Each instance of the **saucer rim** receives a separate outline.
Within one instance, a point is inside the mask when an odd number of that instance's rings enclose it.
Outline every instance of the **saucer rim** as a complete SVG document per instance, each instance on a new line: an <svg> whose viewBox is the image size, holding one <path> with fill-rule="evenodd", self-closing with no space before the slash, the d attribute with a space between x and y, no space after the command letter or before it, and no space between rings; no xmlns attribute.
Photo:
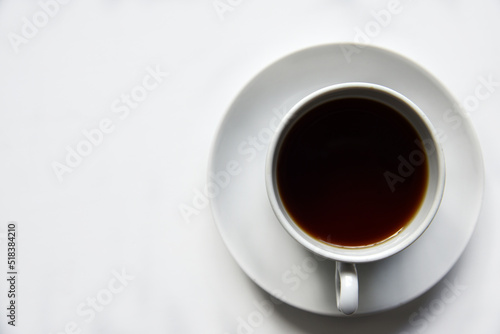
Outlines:
<svg viewBox="0 0 500 334"><path fill-rule="evenodd" d="M407 65L414 68L440 89L439 94L443 96L446 100L458 106L457 100L453 94L432 74L426 69L416 62L396 51L386 48L369 44L365 44L346 42L339 42L335 43L325 43L308 46L298 49L283 56L270 63L248 79L228 105L224 114L217 127L215 140L214 138L210 151L208 167L206 176L208 181L211 173L216 171L216 161L215 152L222 140L220 135L222 130L229 121L228 116L232 113L234 106L238 100L245 92L249 85L271 68L290 57L306 51L325 49L333 47L361 47L365 49L369 49L398 58ZM476 200L477 204L473 220L470 224L471 230L467 237L463 247L457 254L450 267L439 276L437 280L432 284L423 289L412 297L399 303L367 312L357 313L351 316L358 317L375 314L397 308L419 297L427 292L446 276L455 265L467 247L476 227L482 208L485 189L485 173L484 160L478 136L473 126L470 115L460 108L460 115L463 120L462 126L468 127L468 139L475 148L475 167L480 167L476 172L476 177L479 182ZM268 289L265 283L261 282L249 272L248 268L235 255L235 251L229 245L221 226L221 222L220 214L215 207L215 199L211 197L209 203L213 219L222 238L224 245L238 265L252 281L269 294L292 306L305 311L317 314L332 316L343 316L340 313L317 310L313 310L288 299L282 299L273 295L273 292Z"/></svg>

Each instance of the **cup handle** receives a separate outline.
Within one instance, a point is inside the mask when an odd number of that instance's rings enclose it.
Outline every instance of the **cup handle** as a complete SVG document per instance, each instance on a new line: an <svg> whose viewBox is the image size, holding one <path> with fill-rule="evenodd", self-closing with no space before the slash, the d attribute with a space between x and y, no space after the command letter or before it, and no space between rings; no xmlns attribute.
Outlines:
<svg viewBox="0 0 500 334"><path fill-rule="evenodd" d="M335 284L337 305L338 310L346 315L350 315L357 311L358 305L358 279L356 265L352 263L337 262L336 263L336 280Z"/></svg>

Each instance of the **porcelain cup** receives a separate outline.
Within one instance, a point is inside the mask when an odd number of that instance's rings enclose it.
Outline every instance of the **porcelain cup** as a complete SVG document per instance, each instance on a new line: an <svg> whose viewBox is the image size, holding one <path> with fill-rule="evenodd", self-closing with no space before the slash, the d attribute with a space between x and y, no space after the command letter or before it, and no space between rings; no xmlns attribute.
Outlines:
<svg viewBox="0 0 500 334"><path fill-rule="evenodd" d="M438 141L431 123L424 112L408 98L390 88L370 83L352 82L325 87L305 97L289 110L279 125L269 147L266 163L265 178L268 197L276 217L287 232L299 243L313 253L331 260L336 261L336 270L335 291L337 298L337 307L342 313L347 315L354 314L358 308L358 279L356 264L377 261L392 256L409 246L421 236L431 223L439 207L443 194L445 183L445 168L444 155ZM410 122L422 139L423 147L427 156L428 172L427 188L421 205L418 211L402 230L392 237L379 243L363 247L345 247L333 245L319 240L311 236L299 227L285 208L281 200L277 183L276 168L278 155L286 134L297 121L315 107L328 101L347 97L371 99L386 104L398 112ZM365 280L371 279L366 276Z"/></svg>

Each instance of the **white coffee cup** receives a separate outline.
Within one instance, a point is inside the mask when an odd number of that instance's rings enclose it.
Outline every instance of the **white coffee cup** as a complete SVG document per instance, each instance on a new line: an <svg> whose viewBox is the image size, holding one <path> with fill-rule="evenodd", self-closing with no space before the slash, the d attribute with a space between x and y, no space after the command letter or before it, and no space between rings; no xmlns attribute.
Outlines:
<svg viewBox="0 0 500 334"><path fill-rule="evenodd" d="M445 172L444 155L437 139L432 124L423 112L407 98L401 94L381 85L354 82L335 85L323 88L302 99L288 112L279 125L269 148L266 165L266 184L269 200L277 218L288 233L298 242L312 252L323 257L336 261L336 277L335 288L337 299L337 306L340 311L347 315L355 313L358 307L358 280L356 268L356 263L362 263L380 260L396 254L409 246L422 235L432 221L439 207L444 190L445 180ZM277 184L276 168L278 155L284 139L288 132L299 119L317 106L326 102L344 98L357 98L370 99L387 105L398 112L409 121L425 144L423 148L427 156L428 172L427 186L423 201L418 211L402 230L392 237L379 243L363 247L346 247L333 245L319 240L309 235L294 221L282 202Z"/></svg>

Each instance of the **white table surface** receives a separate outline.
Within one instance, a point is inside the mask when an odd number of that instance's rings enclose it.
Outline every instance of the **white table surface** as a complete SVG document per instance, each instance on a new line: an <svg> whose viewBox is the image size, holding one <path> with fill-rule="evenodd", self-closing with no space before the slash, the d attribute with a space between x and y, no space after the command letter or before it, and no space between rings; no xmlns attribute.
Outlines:
<svg viewBox="0 0 500 334"><path fill-rule="evenodd" d="M0 256L0 333L231 333L370 333L374 334L457 333L499 334L500 330L500 241L500 170L500 130L500 2L495 0L465 1L284 1L231 0L205 1L32 1L4 0L0 2ZM302 48L325 43L360 40L360 31L367 34L366 42L404 54L435 74L459 101L478 102L468 109L483 149L486 179L483 207L472 240L454 269L427 294L397 309L368 317L344 319L314 315L280 303L267 311L257 306L270 297L245 276L224 246L207 205L198 202L199 211L183 217L181 209L193 205L197 192L203 189L210 150L218 125L234 96L259 71L277 59ZM6 230L10 220L18 223L18 270L16 327L7 325ZM78 149L89 154L61 171L69 150ZM96 145L86 146L84 132L100 127L107 132L101 137L94 132ZM394 10L384 25L376 23L374 11ZM471 99L484 90L484 79L493 82L489 96ZM457 286L454 296L442 299L450 284ZM131 94L144 101L121 102ZM60 178L53 169L58 162Z"/></svg>

